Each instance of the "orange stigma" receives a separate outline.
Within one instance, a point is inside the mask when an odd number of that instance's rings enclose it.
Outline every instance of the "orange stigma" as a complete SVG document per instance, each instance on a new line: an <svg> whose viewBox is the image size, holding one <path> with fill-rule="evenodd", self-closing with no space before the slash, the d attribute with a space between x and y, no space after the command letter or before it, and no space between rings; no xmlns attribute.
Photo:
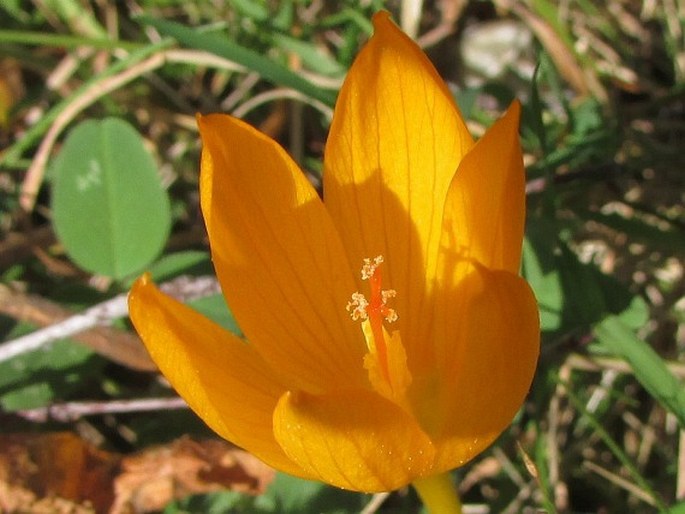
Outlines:
<svg viewBox="0 0 685 514"><path fill-rule="evenodd" d="M353 320L368 320L373 336L373 349L370 345L369 350L376 353L386 378L389 379L389 372L387 368L387 347L383 324L384 320L391 323L397 320L398 316L395 310L387 306L388 299L396 297L396 290L382 290L382 274L379 268L384 259L380 255L372 259L368 258L364 259L361 274L362 280L369 280L370 290L370 297L369 301L362 293L357 292L353 294L346 307Z"/></svg>

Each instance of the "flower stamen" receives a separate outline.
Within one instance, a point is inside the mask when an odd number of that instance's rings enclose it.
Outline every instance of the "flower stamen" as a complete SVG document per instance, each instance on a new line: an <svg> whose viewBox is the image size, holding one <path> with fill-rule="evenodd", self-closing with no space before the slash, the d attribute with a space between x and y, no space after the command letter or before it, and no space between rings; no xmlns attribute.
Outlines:
<svg viewBox="0 0 685 514"><path fill-rule="evenodd" d="M354 321L371 319L372 323L375 318L381 318L390 323L394 322L398 319L398 315L394 309L388 307L387 303L390 298L396 297L397 293L394 289L384 290L381 289L382 280L381 273L378 269L380 265L384 262L383 256L379 255L373 259L365 258L361 271L361 276L362 280L368 280L370 284L370 300L367 300L365 296L359 292L353 293L346 307L351 316Z"/></svg>
<svg viewBox="0 0 685 514"><path fill-rule="evenodd" d="M360 320L366 320L368 317L367 310L366 310L369 304L363 294L359 292L352 293L351 299L348 303L346 307L351 316L354 321Z"/></svg>
<svg viewBox="0 0 685 514"><path fill-rule="evenodd" d="M376 354L386 379L389 380L389 372L387 362L387 350L386 333L383 327L383 321L391 323L398 319L398 315L394 309L388 307L387 303L389 299L396 297L396 291L392 289L382 290L382 275L379 267L384 261L383 256L379 255L373 259L369 258L364 259L361 271L361 279L369 281L370 289L370 297L369 301L361 292L354 292L346 307L353 320L368 320L373 337L373 341L366 341L370 351Z"/></svg>

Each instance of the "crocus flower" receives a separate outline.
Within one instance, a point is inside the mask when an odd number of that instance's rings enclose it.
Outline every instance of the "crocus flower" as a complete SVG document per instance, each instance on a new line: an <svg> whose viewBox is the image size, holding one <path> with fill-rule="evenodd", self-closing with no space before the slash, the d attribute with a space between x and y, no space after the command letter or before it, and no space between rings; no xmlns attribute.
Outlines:
<svg viewBox="0 0 685 514"><path fill-rule="evenodd" d="M413 482L419 483L464 464L490 445L510 423L530 387L539 351L539 328L536 302L527 283L518 276L525 216L524 173L518 137L519 104L515 102L483 137L474 143L446 86L422 51L382 12L374 16L375 33L358 55L340 91L325 151L323 201L295 163L277 143L240 120L224 115L198 116L203 144L200 193L214 264L226 300L246 339L239 338L158 290L147 275L136 281L130 296L130 316L154 360L175 389L214 431L281 471L348 489L368 492L393 490Z"/></svg>

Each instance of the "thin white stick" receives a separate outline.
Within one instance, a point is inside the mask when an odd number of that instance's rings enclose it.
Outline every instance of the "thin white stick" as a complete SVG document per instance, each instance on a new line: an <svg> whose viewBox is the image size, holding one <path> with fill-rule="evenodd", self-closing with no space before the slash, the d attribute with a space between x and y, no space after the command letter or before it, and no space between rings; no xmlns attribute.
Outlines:
<svg viewBox="0 0 685 514"><path fill-rule="evenodd" d="M57 404L40 408L29 409L15 412L15 414L27 420L35 422L45 422L51 419L61 422L71 422L85 416L148 411L162 411L188 408L187 404L182 398L174 397L170 398L156 398L112 401L106 402L73 402Z"/></svg>
<svg viewBox="0 0 685 514"><path fill-rule="evenodd" d="M369 502L359 514L372 514L376 513L384 502L389 497L390 493L386 492L374 494L372 498Z"/></svg>
<svg viewBox="0 0 685 514"><path fill-rule="evenodd" d="M203 65L236 71L242 71L243 67L232 62L205 52L189 51L171 49L154 54L146 59L117 74L92 84L89 88L76 98L60 112L46 133L25 175L21 191L20 204L25 211L31 211L34 206L37 192L44 177L48 160L54 145L64 128L84 110L104 96L132 81L163 66L167 62L188 62L197 65Z"/></svg>
<svg viewBox="0 0 685 514"><path fill-rule="evenodd" d="M402 30L410 37L413 39L417 39L419 28L421 15L423 8L423 0L402 0L401 7L401 14L400 18Z"/></svg>
<svg viewBox="0 0 685 514"><path fill-rule="evenodd" d="M274 100L283 99L293 99L307 104L315 108L330 120L333 113L331 108L319 101L311 98L295 90L287 88L276 88L256 95L237 107L231 114L236 117L242 118L250 111L263 104Z"/></svg>
<svg viewBox="0 0 685 514"><path fill-rule="evenodd" d="M0 345L0 364L18 355L36 350L54 341L66 338L97 326L104 326L109 325L115 320L126 316L128 312L126 292L111 299L96 305L83 312L70 317L62 321ZM159 286L162 291L182 301L187 301L204 297L219 293L220 289L215 278L207 276L201 277L192 277L182 276Z"/></svg>

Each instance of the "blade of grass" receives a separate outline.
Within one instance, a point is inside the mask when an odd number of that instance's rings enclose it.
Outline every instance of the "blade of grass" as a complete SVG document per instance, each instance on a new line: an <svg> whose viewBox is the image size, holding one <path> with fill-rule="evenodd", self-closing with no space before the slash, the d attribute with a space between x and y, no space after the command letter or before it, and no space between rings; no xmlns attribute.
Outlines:
<svg viewBox="0 0 685 514"><path fill-rule="evenodd" d="M162 33L175 39L183 45L209 52L240 64L260 74L263 78L276 84L294 89L329 106L333 106L336 96L334 92L321 89L286 67L250 49L244 47L219 34L203 32L189 28L177 23L146 16L141 16L136 19L141 23L151 25Z"/></svg>
<svg viewBox="0 0 685 514"><path fill-rule="evenodd" d="M615 315L607 318L596 326L594 331L600 343L612 353L625 359L630 365L636 378L655 399L666 409L675 415L681 427L685 427L685 390L677 379L670 371L660 356L645 342L640 339Z"/></svg>
<svg viewBox="0 0 685 514"><path fill-rule="evenodd" d="M171 40L166 40L159 43L146 46L133 52L125 58L120 60L86 82L74 92L65 98L52 108L15 143L0 155L0 165L5 165L9 167L17 167L24 152L33 146L36 141L42 137L62 111L96 84L129 68L167 47L171 45Z"/></svg>
<svg viewBox="0 0 685 514"><path fill-rule="evenodd" d="M102 38L94 38L79 36L56 34L49 34L40 32L24 31L0 30L0 43L13 43L25 45L30 45L52 47L69 48L69 49L83 46L87 47L110 50L111 49L122 48L129 51L138 49L145 45L140 43Z"/></svg>
<svg viewBox="0 0 685 514"><path fill-rule="evenodd" d="M640 473L636 467L620 446L611 436L593 414L588 411L583 403L574 392L571 384L564 383L565 391L568 396L570 402L583 416L590 426L604 443L610 451L626 469L638 486L653 499L655 503L661 511L666 511L666 506L661 498Z"/></svg>
<svg viewBox="0 0 685 514"><path fill-rule="evenodd" d="M68 25L72 31L78 33L95 38L103 38L107 36L107 32L90 10L85 8L81 3L75 0L44 0L44 8L48 9Z"/></svg>
<svg viewBox="0 0 685 514"><path fill-rule="evenodd" d="M541 494L541 505L548 514L556 514L557 510L553 500L553 487L550 481L550 477L548 465L548 457L547 452L549 451L547 438L543 435L543 431L538 426L537 431L538 436L536 439L534 450L535 468L537 473L535 477L537 483Z"/></svg>

